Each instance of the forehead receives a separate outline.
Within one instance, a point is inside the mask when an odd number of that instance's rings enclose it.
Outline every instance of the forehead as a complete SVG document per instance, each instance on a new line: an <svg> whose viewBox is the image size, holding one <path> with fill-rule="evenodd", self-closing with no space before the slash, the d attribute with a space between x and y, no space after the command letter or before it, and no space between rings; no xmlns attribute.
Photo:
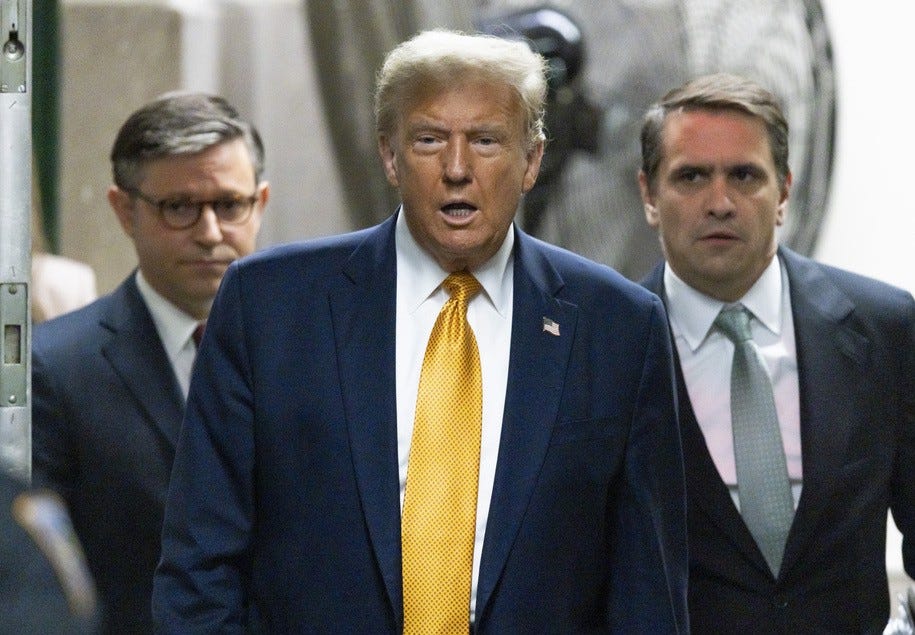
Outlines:
<svg viewBox="0 0 915 635"><path fill-rule="evenodd" d="M152 159L145 164L142 171L142 184L151 188L163 188L171 190L203 188L208 186L232 188L236 187L249 190L254 182L254 166L247 146L242 138L238 138L219 143L194 153L180 154Z"/></svg>
<svg viewBox="0 0 915 635"><path fill-rule="evenodd" d="M418 86L404 99L401 111L401 122L409 126L428 120L455 123L465 123L485 121L493 124L500 123L507 124L521 121L521 109L520 98L512 87L502 81L494 81L479 75L465 75L452 82L440 82L424 83Z"/></svg>
<svg viewBox="0 0 915 635"><path fill-rule="evenodd" d="M757 117L735 110L694 109L673 111L667 116L662 129L663 165L671 166L684 163L708 165L754 162L774 168L774 160L765 123Z"/></svg>

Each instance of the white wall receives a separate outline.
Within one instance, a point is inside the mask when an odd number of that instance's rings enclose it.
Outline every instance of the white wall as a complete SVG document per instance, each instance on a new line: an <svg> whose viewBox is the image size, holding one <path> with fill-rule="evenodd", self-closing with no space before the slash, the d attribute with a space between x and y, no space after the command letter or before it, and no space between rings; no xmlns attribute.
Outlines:
<svg viewBox="0 0 915 635"><path fill-rule="evenodd" d="M892 283L915 293L915 197L912 192L915 181L915 118L911 113L915 90L911 74L911 64L915 57L915 4L896 0L872 0L865 2L842 0L824 0L826 16L833 38L838 87L838 143L830 208L815 256L820 260ZM902 572L900 535L891 521L888 528L887 564L894 593L910 582Z"/></svg>
<svg viewBox="0 0 915 635"><path fill-rule="evenodd" d="M910 114L915 97L910 66L915 58L915 4L896 0L871 0L867 2L849 2L845 0L825 0L826 17L833 36L838 88L838 143L830 208L816 254L818 259L881 279L915 292L915 196L911 193L915 182L915 118Z"/></svg>

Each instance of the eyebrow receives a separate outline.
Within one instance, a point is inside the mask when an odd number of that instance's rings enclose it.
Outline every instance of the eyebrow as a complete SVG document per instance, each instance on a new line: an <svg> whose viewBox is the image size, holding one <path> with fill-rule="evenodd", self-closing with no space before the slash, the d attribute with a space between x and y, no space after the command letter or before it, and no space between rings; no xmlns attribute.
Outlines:
<svg viewBox="0 0 915 635"><path fill-rule="evenodd" d="M680 164L670 171L674 174L680 174L684 172L697 172L706 174L714 171L719 167L714 163L689 162ZM738 170L744 170L754 172L765 172L765 166L752 161L744 161L736 163L724 165L724 171L729 173Z"/></svg>
<svg viewBox="0 0 915 635"><path fill-rule="evenodd" d="M161 200L193 200L206 198L207 200L226 199L236 197L246 198L252 194L246 189L227 186L215 188L214 194L204 197L202 197L199 193L183 191L180 190L171 192L160 197ZM260 188L260 182L253 185L253 193L257 194Z"/></svg>
<svg viewBox="0 0 915 635"><path fill-rule="evenodd" d="M425 117L419 117L414 121L408 122L404 129L410 135L426 130L438 132L451 133L453 129L440 121ZM465 129L459 129L458 132L462 132L469 135L478 134L502 135L507 134L508 128L504 124L498 123L488 123L482 122Z"/></svg>

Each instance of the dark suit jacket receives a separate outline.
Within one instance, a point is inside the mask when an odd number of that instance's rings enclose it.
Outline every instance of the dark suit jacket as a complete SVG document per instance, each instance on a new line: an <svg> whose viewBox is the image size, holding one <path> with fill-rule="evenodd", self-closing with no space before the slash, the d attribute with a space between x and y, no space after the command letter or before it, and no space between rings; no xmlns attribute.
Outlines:
<svg viewBox="0 0 915 635"><path fill-rule="evenodd" d="M885 537L888 506L905 538L902 557L909 576L915 575L915 304L910 294L889 285L819 264L781 247L779 255L787 271L795 330L799 379L803 477L803 491L789 536L779 579L774 580L715 467L691 406L679 364L677 368L683 448L687 482L690 559L689 608L693 633L801 633L881 632L889 616ZM663 266L657 267L643 284L663 297Z"/></svg>
<svg viewBox="0 0 915 635"><path fill-rule="evenodd" d="M403 624L395 388L395 256L393 218L370 230L261 253L230 267L212 311L195 370L166 510L162 558L154 584L153 613L162 633L239 632L245 607L251 603L269 632L397 633ZM660 300L614 272L517 232L514 257L514 313L505 413L477 592L477 633L578 632L685 633L685 510L668 329ZM543 330L544 316L559 323L559 337Z"/></svg>
<svg viewBox="0 0 915 635"><path fill-rule="evenodd" d="M159 556L162 517L169 476L183 410L183 396L150 315L131 275L117 290L82 309L36 326L33 335L33 482L57 490L68 504L76 531L83 544L106 614L107 630L113 634L152 632L150 605L153 573Z"/></svg>

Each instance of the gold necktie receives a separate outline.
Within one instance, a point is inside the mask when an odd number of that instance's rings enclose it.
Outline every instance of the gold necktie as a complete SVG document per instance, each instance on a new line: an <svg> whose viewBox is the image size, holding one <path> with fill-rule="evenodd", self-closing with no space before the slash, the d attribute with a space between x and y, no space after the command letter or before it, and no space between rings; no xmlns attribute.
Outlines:
<svg viewBox="0 0 915 635"><path fill-rule="evenodd" d="M431 332L421 370L414 427L409 458L402 525L403 578L405 633L466 633L468 629L482 422L482 383L479 353L475 337L466 319L467 304L482 286L467 272L450 274L442 285L451 296L443 307Z"/></svg>

